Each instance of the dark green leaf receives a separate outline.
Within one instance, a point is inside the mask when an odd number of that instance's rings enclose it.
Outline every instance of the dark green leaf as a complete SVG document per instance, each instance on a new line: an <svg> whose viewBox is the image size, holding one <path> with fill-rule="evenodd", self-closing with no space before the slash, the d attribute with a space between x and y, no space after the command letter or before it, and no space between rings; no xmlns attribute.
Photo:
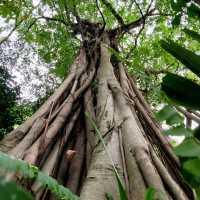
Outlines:
<svg viewBox="0 0 200 200"><path fill-rule="evenodd" d="M167 124L171 125L175 124L179 124L183 122L183 117L179 115L177 111L172 107L174 106L167 105L163 107L160 111L156 113L156 117L160 122L165 121L166 121Z"/></svg>
<svg viewBox="0 0 200 200"><path fill-rule="evenodd" d="M198 55L197 55L191 51L184 48L174 42L170 40L167 42L162 40L161 43L162 48L163 48L169 53L179 60L181 62L194 73L198 76L200 77L200 56Z"/></svg>
<svg viewBox="0 0 200 200"><path fill-rule="evenodd" d="M187 8L188 12L188 16L191 17L200 17L200 11L199 7L194 4L191 4L191 6Z"/></svg>
<svg viewBox="0 0 200 200"><path fill-rule="evenodd" d="M182 125L181 126L175 127L165 131L163 131L163 134L166 135L181 136L185 136L187 137L192 136L192 132L191 130L186 128Z"/></svg>
<svg viewBox="0 0 200 200"><path fill-rule="evenodd" d="M0 180L0 199L3 200L14 200L12 199L19 200L33 200L33 197L26 191L25 191L19 186L14 182L9 182L5 180L2 177Z"/></svg>
<svg viewBox="0 0 200 200"><path fill-rule="evenodd" d="M199 126L195 128L194 131L194 137L198 139L199 141L200 139L200 126Z"/></svg>
<svg viewBox="0 0 200 200"><path fill-rule="evenodd" d="M4 170L10 172L17 172L23 175L24 178L32 179L34 178L35 180L41 184L41 186L45 187L51 191L53 193L59 198L64 200L78 200L79 198L70 191L70 190L63 186L58 184L58 182L53 178L38 170L38 168L32 165L30 165L24 161L15 159L8 156L7 154L0 152L0 164L2 172Z"/></svg>
<svg viewBox="0 0 200 200"><path fill-rule="evenodd" d="M155 189L150 187L150 188L147 189L145 193L145 200L153 200L156 198L154 198L156 191Z"/></svg>
<svg viewBox="0 0 200 200"><path fill-rule="evenodd" d="M172 106L168 105L167 105L163 107L160 111L155 114L155 115L157 119L157 120L162 121L164 121L168 119L172 116L173 116L176 111L175 110Z"/></svg>
<svg viewBox="0 0 200 200"><path fill-rule="evenodd" d="M181 14L177 14L179 15L176 15L174 19L172 21L172 25L174 26L178 26L180 24L181 20Z"/></svg>
<svg viewBox="0 0 200 200"><path fill-rule="evenodd" d="M181 11L184 6L186 6L187 1L183 0L176 0L178 1L171 0L171 5L173 10L177 12Z"/></svg>
<svg viewBox="0 0 200 200"><path fill-rule="evenodd" d="M200 198L200 187L199 187L195 188L195 190L197 195L197 199L199 200Z"/></svg>
<svg viewBox="0 0 200 200"><path fill-rule="evenodd" d="M106 193L105 197L106 195L106 200L114 200L111 194L107 193Z"/></svg>
<svg viewBox="0 0 200 200"><path fill-rule="evenodd" d="M184 32L188 35L190 36L195 40L199 42L200 42L200 34L199 33L188 29L184 29Z"/></svg>
<svg viewBox="0 0 200 200"><path fill-rule="evenodd" d="M170 99L177 103L187 107L190 108L196 109L200 109L200 86L190 80L174 74L170 73L168 73L163 79L162 85L162 89L167 95Z"/></svg>
<svg viewBox="0 0 200 200"><path fill-rule="evenodd" d="M174 148L174 150L176 154L177 155L183 157L199 157L200 155L200 144L196 139L190 138L188 138L184 140L181 144Z"/></svg>
<svg viewBox="0 0 200 200"><path fill-rule="evenodd" d="M114 170L115 174L117 180L119 193L120 193L120 200L128 200L128 197L123 185L119 177L118 178L118 173L117 175L116 170L115 172Z"/></svg>
<svg viewBox="0 0 200 200"><path fill-rule="evenodd" d="M192 174L198 177L200 177L200 159L190 159L192 160L187 160L187 161L183 163L183 168Z"/></svg>
<svg viewBox="0 0 200 200"><path fill-rule="evenodd" d="M181 116L176 112L176 113L166 120L166 122L168 125L172 125L179 124L183 123L184 118Z"/></svg>

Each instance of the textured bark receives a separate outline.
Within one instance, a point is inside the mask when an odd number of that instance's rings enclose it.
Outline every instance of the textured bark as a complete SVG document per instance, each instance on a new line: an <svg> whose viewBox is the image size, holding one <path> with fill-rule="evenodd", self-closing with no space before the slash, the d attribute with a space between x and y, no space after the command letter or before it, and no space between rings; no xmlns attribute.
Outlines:
<svg viewBox="0 0 200 200"><path fill-rule="evenodd" d="M97 124L100 131L107 145L107 147L112 158L114 163L122 176L122 164L120 154L119 142L119 138L118 134L114 129L106 135L105 135L114 124L114 103L113 99L112 94L108 86L108 81L112 76L113 71L112 66L109 60L111 55L103 50L106 50L102 43L101 48L101 56L100 65L97 76L98 82L97 107ZM105 193L111 193L115 200L120 198L117 191L117 183L112 170L112 164L101 143L98 143L93 152L91 163L85 183L81 193L81 199L86 200L105 199Z"/></svg>
<svg viewBox="0 0 200 200"><path fill-rule="evenodd" d="M34 164L51 176L55 177L61 184L68 187L83 200L101 200L106 199L106 194L111 194L115 200L120 199L117 182L114 171L113 166L114 165L127 192L129 200L140 200L144 199L146 190L150 187L154 188L158 191L155 198L160 199L171 199L183 200L194 199L192 191L189 186L185 184L180 174L179 163L178 158L174 155L168 140L161 135L161 129L158 123L156 123L150 108L138 89L136 84L132 77L127 74L122 64L118 61L113 65L111 61L111 53L109 49L113 43L104 30L104 34L99 34L97 39L94 44L89 41L81 48L68 76L58 89L36 113L19 127L6 136L0 143L0 150L6 152L18 158L23 159L32 164ZM35 195L36 199L56 199L45 188L41 188L40 183L32 182L30 187ZM84 115L86 111L95 123L106 145L106 150L89 119ZM15 174L11 174L9 178L16 178Z"/></svg>
<svg viewBox="0 0 200 200"><path fill-rule="evenodd" d="M4 139L0 141L0 147L1 151L6 152L16 146L19 142L27 133L32 126L35 120L40 117L42 116L46 117L53 101L54 102L55 106L57 102L66 91L70 85L70 84L75 78L78 79L78 77L85 69L86 63L85 65L85 60L79 61L82 60L80 59L85 57L85 52L82 48L79 55L75 61L71 68L71 70L67 78L55 92L41 107L33 116L28 119L20 126L4 137Z"/></svg>

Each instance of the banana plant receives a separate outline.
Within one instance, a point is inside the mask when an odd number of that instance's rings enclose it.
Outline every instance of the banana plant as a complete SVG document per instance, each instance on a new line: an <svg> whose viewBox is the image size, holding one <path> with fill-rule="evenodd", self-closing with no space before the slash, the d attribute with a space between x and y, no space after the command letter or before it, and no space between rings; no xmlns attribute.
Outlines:
<svg viewBox="0 0 200 200"><path fill-rule="evenodd" d="M184 135L185 138L182 143L175 147L174 151L179 157L182 162L182 173L186 180L195 189L198 199L200 199L200 170L199 172L200 164L200 139L199 135L200 131L200 125L194 130L186 129L182 123L181 125L173 127L169 130L162 132L166 135ZM200 85L196 82L185 77L175 74L171 73L167 73L162 80L161 88L167 96L174 104L184 106L185 108L193 110L193 111L200 110ZM176 43L171 40L163 41L162 39L161 43L161 47L181 62L184 66L195 74L200 78L200 56L190 50L183 47ZM194 31L188 29L184 29L184 32L195 40L200 42L200 34Z"/></svg>

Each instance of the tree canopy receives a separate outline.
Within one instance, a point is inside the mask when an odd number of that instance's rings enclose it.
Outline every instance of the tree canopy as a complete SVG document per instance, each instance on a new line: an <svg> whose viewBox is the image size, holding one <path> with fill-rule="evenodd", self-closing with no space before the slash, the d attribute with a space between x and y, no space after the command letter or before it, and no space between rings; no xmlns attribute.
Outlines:
<svg viewBox="0 0 200 200"><path fill-rule="evenodd" d="M51 72L55 72L59 77L63 78L67 73L76 53L80 43L85 38L80 38L75 29L78 18L74 17L76 14L84 21L90 21L90 23L105 23L105 28L108 30L112 28L130 24L134 21L133 26L139 24L137 28L129 30L125 30L123 35L119 39L121 53L117 53L119 58L125 63L130 73L135 75L141 88L152 103L160 103L162 96L159 91L162 74L169 70L171 72L176 71L185 74L195 79L194 75L183 68L178 61L163 51L159 44L160 39L174 38L174 40L189 47L193 50L198 51L198 44L180 30L184 28L189 28L197 31L199 26L198 13L198 6L191 1L179 0L177 2L168 0L164 1L108 1L76 1L20 1L1 1L0 10L3 23L2 29L3 35L1 43L3 43L8 37L16 34L20 40L24 40L36 48L38 52L44 61L54 66Z"/></svg>

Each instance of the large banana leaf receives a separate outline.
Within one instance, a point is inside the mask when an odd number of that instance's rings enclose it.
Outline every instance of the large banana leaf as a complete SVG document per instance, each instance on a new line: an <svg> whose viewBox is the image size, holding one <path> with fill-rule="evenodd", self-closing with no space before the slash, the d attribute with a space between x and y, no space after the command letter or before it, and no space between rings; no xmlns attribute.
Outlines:
<svg viewBox="0 0 200 200"><path fill-rule="evenodd" d="M163 48L172 55L176 58L188 68L194 73L198 76L200 77L200 56L198 55L197 55L191 51L184 48L174 42L170 40L167 42L163 40L161 40L161 44L162 48Z"/></svg>
<svg viewBox="0 0 200 200"><path fill-rule="evenodd" d="M200 109L200 86L192 81L188 79L171 73L167 73L167 74L163 79L162 86L161 84L162 89L167 95L171 100L183 106L194 109Z"/></svg>

